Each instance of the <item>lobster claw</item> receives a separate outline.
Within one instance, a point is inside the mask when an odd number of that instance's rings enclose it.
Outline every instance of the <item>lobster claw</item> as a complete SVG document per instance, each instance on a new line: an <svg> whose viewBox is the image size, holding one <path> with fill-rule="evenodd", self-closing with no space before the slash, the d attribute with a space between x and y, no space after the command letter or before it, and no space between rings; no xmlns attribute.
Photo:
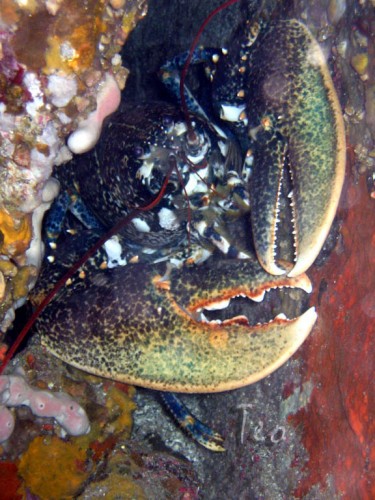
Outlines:
<svg viewBox="0 0 375 500"><path fill-rule="evenodd" d="M294 266L288 276L296 276L307 270L315 260L328 234L335 215L343 183L345 170L345 134L340 105L320 46L303 23L294 20L280 22L270 28L259 40L250 55L248 64L250 68L249 93L253 99L248 106L250 136L254 141L254 165L250 183L252 206L252 224L256 250L260 263L269 273L277 275L285 271L276 263L277 230L284 169L289 169L292 187L291 196L295 255Z"/></svg>
<svg viewBox="0 0 375 500"><path fill-rule="evenodd" d="M268 288L299 287L309 292L312 286L306 274L292 279L286 276L270 277L255 260L227 260L222 262L169 271L166 264L148 265L134 264L111 270L99 271L78 284L78 295L74 284L66 288L46 309L42 317L38 318L37 327L42 336L42 342L53 354L72 365L95 374L120 381L163 391L192 392L216 392L248 385L266 376L280 366L297 350L311 330L316 320L316 312L312 307L296 319L290 320L279 317L264 325L250 326L243 316L212 323L202 318L201 309L223 308L232 298L241 295L259 302Z"/></svg>

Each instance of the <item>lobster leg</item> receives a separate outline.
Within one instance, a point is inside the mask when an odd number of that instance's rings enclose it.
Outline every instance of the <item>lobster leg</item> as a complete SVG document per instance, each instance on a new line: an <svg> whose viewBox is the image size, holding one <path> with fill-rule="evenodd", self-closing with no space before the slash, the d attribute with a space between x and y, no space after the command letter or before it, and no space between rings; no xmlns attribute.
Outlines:
<svg viewBox="0 0 375 500"><path fill-rule="evenodd" d="M217 433L197 419L182 402L176 394L168 392L165 392L160 394L163 401L169 411L182 429L190 435L193 439L206 448L212 451L225 451L222 444L224 439Z"/></svg>
<svg viewBox="0 0 375 500"><path fill-rule="evenodd" d="M49 245L53 248L62 232L67 212L70 211L85 227L97 232L98 234L102 234L104 230L103 226L98 221L80 197L78 193L71 194L66 191L62 191L55 200L46 216L45 225L46 235L46 239Z"/></svg>
<svg viewBox="0 0 375 500"><path fill-rule="evenodd" d="M181 72L188 58L189 54L187 51L178 55L163 65L160 70L160 78L163 84L176 99L179 103L181 101L180 88ZM201 48L193 51L192 55L191 64L209 63L218 57L218 53L217 49L211 48ZM198 114L204 119L209 120L206 113L197 101L186 85L184 88L185 96L189 110Z"/></svg>

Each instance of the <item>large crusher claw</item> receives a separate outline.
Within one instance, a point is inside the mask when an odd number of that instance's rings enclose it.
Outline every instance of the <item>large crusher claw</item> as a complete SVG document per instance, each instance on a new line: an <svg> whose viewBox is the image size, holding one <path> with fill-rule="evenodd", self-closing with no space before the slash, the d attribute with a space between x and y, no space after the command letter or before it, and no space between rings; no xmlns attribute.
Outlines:
<svg viewBox="0 0 375 500"><path fill-rule="evenodd" d="M242 296L259 302L270 288L297 287L310 293L311 283L305 274L295 278L284 276L273 277L266 273L256 260L226 260L172 271L166 264L148 265L129 265L113 270L99 271L78 284L67 287L47 308L37 324L43 343L53 354L72 365L92 373L124 382L164 391L191 392L215 392L232 389L253 383L273 372L291 357L311 331L317 316L314 307L295 319L288 320L282 315L263 325L250 326L246 318L239 316L219 322L208 322L202 313L204 309L224 309L233 297Z"/></svg>

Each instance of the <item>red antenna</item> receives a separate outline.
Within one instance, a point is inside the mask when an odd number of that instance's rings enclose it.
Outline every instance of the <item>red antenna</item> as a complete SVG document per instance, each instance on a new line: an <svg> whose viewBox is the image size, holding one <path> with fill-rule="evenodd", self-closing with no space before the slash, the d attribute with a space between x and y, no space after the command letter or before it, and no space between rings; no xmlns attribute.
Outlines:
<svg viewBox="0 0 375 500"><path fill-rule="evenodd" d="M210 13L204 21L200 27L190 47L187 59L184 65L181 73L180 86L180 94L181 104L183 111L185 115L185 119L187 126L188 130L187 137L190 142L194 144L197 140L197 138L193 128L191 122L185 96L184 87L186 78L191 62L193 55L203 31L212 19L217 14L228 7L238 2L240 0L228 0L219 6Z"/></svg>
<svg viewBox="0 0 375 500"><path fill-rule="evenodd" d="M122 219L96 242L70 269L56 284L39 305L25 325L8 351L4 358L0 367L0 376L5 368L32 327L39 316L53 299L60 290L64 287L67 280L72 277L77 270L110 238L128 224L140 212L153 209L161 200L165 192L172 171L177 169L175 158L171 156L170 161L170 166L160 191L154 200L149 204L143 207L137 207L128 215ZM193 54L193 53L206 26L216 14L239 1L237 0L228 0L211 12L202 24L190 48L188 56L181 73L180 88L181 103L188 129L188 138L193 144L198 140L192 126L186 101L184 91L184 85Z"/></svg>

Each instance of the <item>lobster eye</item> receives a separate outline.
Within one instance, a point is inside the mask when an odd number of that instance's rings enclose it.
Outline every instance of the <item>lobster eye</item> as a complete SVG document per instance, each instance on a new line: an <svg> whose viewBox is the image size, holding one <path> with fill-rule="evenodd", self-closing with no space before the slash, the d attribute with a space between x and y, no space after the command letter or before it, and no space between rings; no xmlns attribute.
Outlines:
<svg viewBox="0 0 375 500"><path fill-rule="evenodd" d="M174 122L172 117L169 115L164 115L162 119L162 122L164 126L168 129L169 129L173 126Z"/></svg>
<svg viewBox="0 0 375 500"><path fill-rule="evenodd" d="M142 157L144 153L144 149L140 146L135 146L134 149L134 154L136 158L138 158Z"/></svg>

